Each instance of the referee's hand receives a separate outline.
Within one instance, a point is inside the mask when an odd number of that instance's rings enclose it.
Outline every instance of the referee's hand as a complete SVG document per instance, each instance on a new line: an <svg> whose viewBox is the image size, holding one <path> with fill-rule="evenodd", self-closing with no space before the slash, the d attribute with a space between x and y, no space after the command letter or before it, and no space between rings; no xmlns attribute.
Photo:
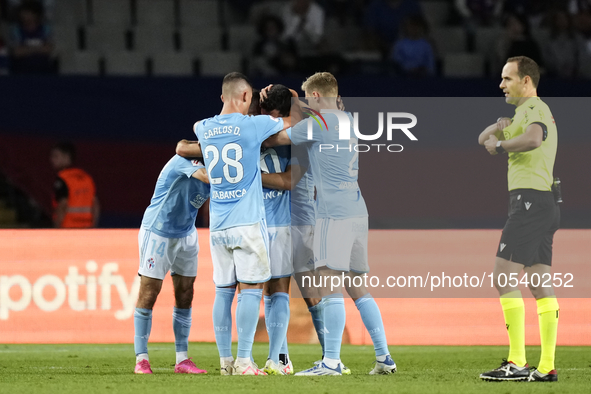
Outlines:
<svg viewBox="0 0 591 394"><path fill-rule="evenodd" d="M484 145L487 151L492 155L497 155L496 146L498 140L494 135L490 135L488 140L485 141Z"/></svg>
<svg viewBox="0 0 591 394"><path fill-rule="evenodd" d="M511 118L504 117L500 117L497 121L497 129L502 132L503 130L511 125Z"/></svg>

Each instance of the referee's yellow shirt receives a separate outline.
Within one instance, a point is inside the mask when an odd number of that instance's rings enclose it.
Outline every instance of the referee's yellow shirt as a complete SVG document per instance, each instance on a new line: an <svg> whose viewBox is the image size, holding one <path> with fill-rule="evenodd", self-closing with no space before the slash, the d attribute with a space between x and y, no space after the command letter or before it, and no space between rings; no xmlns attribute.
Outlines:
<svg viewBox="0 0 591 394"><path fill-rule="evenodd" d="M539 148L526 152L508 152L508 189L533 189L543 191L550 191L553 183L553 170L557 148L558 137L555 121L549 108L539 97L532 97L516 108L511 125L503 130L505 141L522 135L530 124L538 123L544 131L544 140Z"/></svg>

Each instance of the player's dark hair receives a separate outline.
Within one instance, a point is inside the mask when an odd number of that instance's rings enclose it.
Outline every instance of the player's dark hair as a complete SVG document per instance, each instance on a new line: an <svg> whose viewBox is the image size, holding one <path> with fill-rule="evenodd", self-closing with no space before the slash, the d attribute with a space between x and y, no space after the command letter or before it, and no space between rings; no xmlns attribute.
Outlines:
<svg viewBox="0 0 591 394"><path fill-rule="evenodd" d="M52 150L57 150L69 156L71 161L74 162L76 159L76 150L75 145L71 142L67 141L63 141L58 143L53 146Z"/></svg>
<svg viewBox="0 0 591 394"><path fill-rule="evenodd" d="M253 89L253 92L250 106L248 111L248 115L259 115L261 114L260 95L260 91L257 89Z"/></svg>
<svg viewBox="0 0 591 394"><path fill-rule="evenodd" d="M271 87L267 94L267 98L260 103L261 108L268 112L270 112L275 109L279 111L280 116L289 116L291 107L292 95L289 89L285 86L280 84L276 84Z"/></svg>
<svg viewBox="0 0 591 394"><path fill-rule="evenodd" d="M518 75L522 80L525 76L529 76L531 78L533 86L537 88L539 83L540 77L540 72L538 64L532 59L528 57L524 56L518 56L507 59L507 63L513 62L517 63L518 69Z"/></svg>
<svg viewBox="0 0 591 394"><path fill-rule="evenodd" d="M224 85L240 81L244 81L245 82L250 86L252 87L252 85L249 80L244 74L237 72L231 72L224 77L223 81L223 85Z"/></svg>

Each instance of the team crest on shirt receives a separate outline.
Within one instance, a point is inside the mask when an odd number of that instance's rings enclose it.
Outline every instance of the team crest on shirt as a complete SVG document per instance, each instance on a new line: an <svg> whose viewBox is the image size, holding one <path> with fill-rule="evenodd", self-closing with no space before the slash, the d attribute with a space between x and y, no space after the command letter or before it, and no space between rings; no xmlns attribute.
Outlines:
<svg viewBox="0 0 591 394"><path fill-rule="evenodd" d="M147 269L149 270L153 270L155 267L155 262L153 258L149 258L147 261Z"/></svg>
<svg viewBox="0 0 591 394"><path fill-rule="evenodd" d="M199 193L196 193L190 198L189 202L194 208L199 209L204 203L207 199L200 194Z"/></svg>

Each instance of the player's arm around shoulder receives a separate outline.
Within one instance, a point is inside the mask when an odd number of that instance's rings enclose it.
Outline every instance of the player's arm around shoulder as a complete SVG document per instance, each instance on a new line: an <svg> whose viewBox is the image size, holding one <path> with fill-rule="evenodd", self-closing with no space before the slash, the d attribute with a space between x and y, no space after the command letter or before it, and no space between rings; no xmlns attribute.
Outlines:
<svg viewBox="0 0 591 394"><path fill-rule="evenodd" d="M278 146L288 145L292 144L286 129L284 129L266 139L263 143L263 147L266 148Z"/></svg>
<svg viewBox="0 0 591 394"><path fill-rule="evenodd" d="M184 139L177 143L176 150L176 154L182 157L186 158L203 157L199 141L191 141Z"/></svg>
<svg viewBox="0 0 591 394"><path fill-rule="evenodd" d="M307 141L306 138L307 134L306 122L300 121L296 124L292 123L296 118L291 116L283 119L284 119L284 129L266 139L263 143L263 147L267 148L270 147L286 145L299 145ZM285 127L286 124L291 127ZM285 119L287 119L287 123L285 123Z"/></svg>
<svg viewBox="0 0 591 394"><path fill-rule="evenodd" d="M199 169L192 174L192 177L204 183L209 184L209 179L206 171L204 167Z"/></svg>
<svg viewBox="0 0 591 394"><path fill-rule="evenodd" d="M263 187L270 189L281 190L293 190L302 177L305 172L299 165L289 165L284 172L278 173L262 173L262 181Z"/></svg>

